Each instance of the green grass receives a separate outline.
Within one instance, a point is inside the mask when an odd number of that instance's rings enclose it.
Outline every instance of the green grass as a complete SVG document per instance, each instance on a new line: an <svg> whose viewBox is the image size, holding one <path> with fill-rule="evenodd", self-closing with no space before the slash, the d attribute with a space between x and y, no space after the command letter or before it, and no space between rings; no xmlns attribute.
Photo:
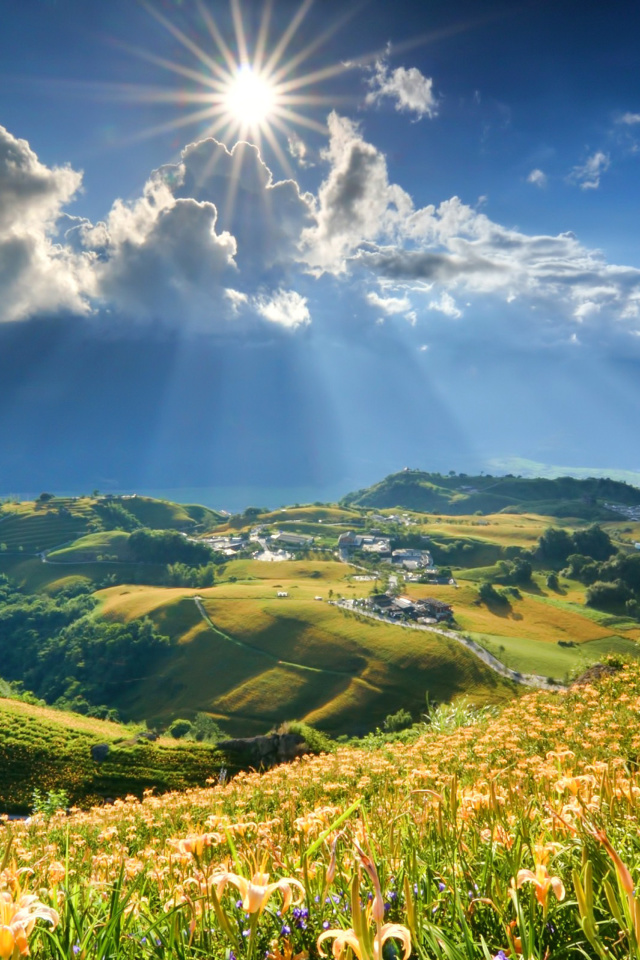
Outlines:
<svg viewBox="0 0 640 960"><path fill-rule="evenodd" d="M564 681L570 676L585 669L588 665L611 653L633 656L640 656L640 646L631 639L614 635L568 647L550 643L545 644L523 637L493 636L471 632L469 635L510 668L525 673L534 673Z"/></svg>
<svg viewBox="0 0 640 960"><path fill-rule="evenodd" d="M450 699L469 692L477 702L499 701L514 694L514 687L500 678L457 642L426 632L411 631L349 614L334 606L314 600L315 591L326 592L328 582L346 591L346 584L328 578L345 567L328 562L323 577L295 581L280 574L278 581L256 580L223 584L203 591L160 588L112 588L102 593L101 615L123 619L147 615L175 641L172 653L147 675L120 692L117 705L124 715L166 722L171 716L206 711L219 718L230 733L264 732L275 723L293 719L307 720L332 733L365 731L382 722L387 714L404 707L419 715L424 708L427 689L432 699ZM301 564L256 564L274 577L276 567L300 568ZM200 616L193 595L201 594L208 622ZM280 585L290 593L284 601L275 596ZM306 563L307 573L317 568L317 563Z"/></svg>
<svg viewBox="0 0 640 960"><path fill-rule="evenodd" d="M155 743L135 742L136 729L7 699L0 699L0 808L7 812L29 810L35 788L45 794L52 790L65 790L72 803L81 802L84 807L107 797L140 796L146 788L155 787L160 790L181 789L205 783L208 777L216 776L224 759L220 753L209 747L194 743L182 744L164 739ZM108 743L111 751L101 764L92 759L91 746Z"/></svg>
<svg viewBox="0 0 640 960"><path fill-rule="evenodd" d="M203 525L208 529L220 523L222 518L218 513L206 507L195 505L184 505L167 501L138 496L121 498L110 498L108 502L117 503L138 519L143 526L153 529L173 529L187 531L199 525Z"/></svg>
<svg viewBox="0 0 640 960"><path fill-rule="evenodd" d="M126 561L130 560L130 555L128 547L129 534L122 531L111 531L92 534L80 538L68 546L50 552L47 556L47 563L82 563L95 561L99 558L108 558L109 560Z"/></svg>

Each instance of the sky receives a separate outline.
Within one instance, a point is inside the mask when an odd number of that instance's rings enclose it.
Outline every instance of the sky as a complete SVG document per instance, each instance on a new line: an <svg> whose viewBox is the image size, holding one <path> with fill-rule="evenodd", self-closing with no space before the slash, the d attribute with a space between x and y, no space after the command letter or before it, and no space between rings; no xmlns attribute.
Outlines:
<svg viewBox="0 0 640 960"><path fill-rule="evenodd" d="M219 507L332 498L406 467L475 472L524 461L576 469L640 471L637 430L640 390L640 248L637 241L640 198L640 8L630 2L406 0L109 0L0 0L0 494L89 490L189 491Z"/></svg>

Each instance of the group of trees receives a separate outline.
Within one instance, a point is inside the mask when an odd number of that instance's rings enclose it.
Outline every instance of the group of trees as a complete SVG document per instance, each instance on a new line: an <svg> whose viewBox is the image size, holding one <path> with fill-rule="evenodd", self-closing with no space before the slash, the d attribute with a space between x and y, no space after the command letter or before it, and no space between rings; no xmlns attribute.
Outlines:
<svg viewBox="0 0 640 960"><path fill-rule="evenodd" d="M81 711L103 716L108 715L116 694L124 682L130 682L148 671L150 663L169 648L170 638L160 635L150 619L131 621L125 624L96 619L91 615L97 600L83 590L72 596L25 595L4 574L0 579L0 656L3 677L9 681L22 681L26 688L49 703L61 703Z"/></svg>
<svg viewBox="0 0 640 960"><path fill-rule="evenodd" d="M143 528L134 531L130 536L128 542L129 551L134 561L141 562L163 564L182 564L192 567L199 567L213 562L216 556L208 545L191 540L179 532L170 530L154 530Z"/></svg>
<svg viewBox="0 0 640 960"><path fill-rule="evenodd" d="M598 524L593 524L588 527L571 533L562 528L549 527L540 538L535 554L539 559L556 565L563 564L574 555L578 555L590 558L595 561L605 561L617 551L608 535Z"/></svg>

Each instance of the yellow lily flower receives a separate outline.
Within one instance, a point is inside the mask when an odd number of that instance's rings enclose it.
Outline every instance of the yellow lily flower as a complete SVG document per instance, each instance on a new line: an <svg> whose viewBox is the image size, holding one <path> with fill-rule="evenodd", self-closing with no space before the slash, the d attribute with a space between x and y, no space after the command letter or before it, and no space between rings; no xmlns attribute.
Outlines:
<svg viewBox="0 0 640 960"><path fill-rule="evenodd" d="M58 913L41 902L33 895L23 895L18 901L14 901L10 893L3 891L0 895L0 960L17 960L19 955L29 956L28 938L31 934L38 918L48 920L55 927L60 919Z"/></svg>
<svg viewBox="0 0 640 960"><path fill-rule="evenodd" d="M236 874L227 872L217 877L217 895L221 895L227 883L234 885L240 893L243 903L243 909L250 914L261 913L271 896L277 891L281 892L283 896L282 913L286 912L293 902L300 903L304 897L304 886L294 878L284 878L269 884L269 873L255 872L251 880ZM300 889L302 895L297 901L293 901L292 885Z"/></svg>
<svg viewBox="0 0 640 960"><path fill-rule="evenodd" d="M562 901L565 896L565 890L564 886L559 878L550 876L545 865L537 863L535 873L527 869L523 869L518 872L516 882L518 890L525 882L530 882L534 884L536 898L546 912L548 900L549 890L552 889L558 901Z"/></svg>
<svg viewBox="0 0 640 960"><path fill-rule="evenodd" d="M350 948L358 960L367 960L367 956L354 930L332 929L324 932L318 937L317 948L322 953L320 949L321 943L328 939L333 939L332 953L335 960L342 958L347 948ZM408 960L411 953L411 939L409 930L400 924L388 923L379 927L373 943L373 960L382 960L383 948L387 940L392 939L400 940L404 948L403 960Z"/></svg>

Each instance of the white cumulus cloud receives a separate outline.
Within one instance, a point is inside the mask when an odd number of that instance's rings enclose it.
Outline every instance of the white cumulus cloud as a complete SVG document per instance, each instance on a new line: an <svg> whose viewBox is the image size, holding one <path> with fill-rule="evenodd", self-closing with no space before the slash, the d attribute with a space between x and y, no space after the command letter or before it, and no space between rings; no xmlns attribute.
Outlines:
<svg viewBox="0 0 640 960"><path fill-rule="evenodd" d="M535 168L529 174L527 178L527 182L541 188L547 185L547 175L540 169Z"/></svg>
<svg viewBox="0 0 640 960"><path fill-rule="evenodd" d="M400 66L391 72L385 59L378 59L375 64L373 74L368 81L370 90L366 97L366 104L375 104L386 98L395 101L395 110L413 114L418 120L426 116L432 118L436 116L438 105L433 89L433 80L423 75L417 67L405 68Z"/></svg>
<svg viewBox="0 0 640 960"><path fill-rule="evenodd" d="M411 199L400 187L389 183L386 160L383 154L364 140L358 125L334 112L328 119L330 143L322 158L330 163L329 174L319 188L314 225L303 232L303 248L307 262L319 272L324 271L338 273L346 269L345 259L365 240L373 239L382 234L392 235L396 223L411 210Z"/></svg>
<svg viewBox="0 0 640 960"><path fill-rule="evenodd" d="M17 320L45 311L51 313L61 311L85 313L90 309L87 294L92 288L91 258L56 242L56 222L64 207L81 188L82 174L67 167L49 168L41 162L26 140L16 138L0 125L0 321Z"/></svg>
<svg viewBox="0 0 640 960"><path fill-rule="evenodd" d="M259 314L268 321L289 328L294 328L307 325L311 322L311 316L307 304L307 299L296 292L297 291L280 289L269 297L262 295L255 298L254 303Z"/></svg>

